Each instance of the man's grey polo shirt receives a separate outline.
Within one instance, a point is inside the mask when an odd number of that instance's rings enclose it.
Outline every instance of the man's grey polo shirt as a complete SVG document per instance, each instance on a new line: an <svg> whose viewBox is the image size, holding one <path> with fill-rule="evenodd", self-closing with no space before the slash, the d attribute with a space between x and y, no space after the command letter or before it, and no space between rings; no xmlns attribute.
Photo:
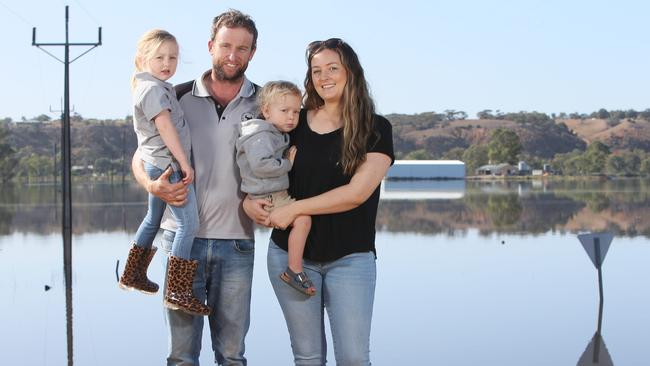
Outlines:
<svg viewBox="0 0 650 366"><path fill-rule="evenodd" d="M146 71L135 74L136 85L133 91L133 107L134 127L137 137L141 159L161 169L166 169L174 159L172 154L161 138L160 134L154 123L154 118L165 110L169 110L172 123L176 130L180 142L187 157L190 157L190 133L183 117L183 112L177 99L175 90L171 84L156 78Z"/></svg>
<svg viewBox="0 0 650 366"><path fill-rule="evenodd" d="M226 107L219 118L216 108L216 104L204 84L203 78L210 70L194 81L177 85L176 90L186 121L189 126L192 144L192 158L195 171L195 184L200 223L197 237L212 239L254 239L254 228L252 220L243 212L242 203L245 195L240 189L241 178L235 157L235 144L243 121L254 118L257 114L257 86L245 78L239 93ZM168 209L160 226L171 231L176 228Z"/></svg>

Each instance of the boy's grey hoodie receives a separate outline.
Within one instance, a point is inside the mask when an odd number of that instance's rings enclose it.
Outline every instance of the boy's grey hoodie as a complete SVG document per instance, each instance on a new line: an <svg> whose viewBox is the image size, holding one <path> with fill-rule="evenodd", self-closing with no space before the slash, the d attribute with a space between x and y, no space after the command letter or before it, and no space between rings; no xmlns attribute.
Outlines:
<svg viewBox="0 0 650 366"><path fill-rule="evenodd" d="M288 189L289 185L288 174L292 166L291 162L282 156L289 145L289 136L279 130L269 122L259 119L252 119L242 122L240 136L236 143L236 158L242 180L241 191L253 195L260 195Z"/></svg>

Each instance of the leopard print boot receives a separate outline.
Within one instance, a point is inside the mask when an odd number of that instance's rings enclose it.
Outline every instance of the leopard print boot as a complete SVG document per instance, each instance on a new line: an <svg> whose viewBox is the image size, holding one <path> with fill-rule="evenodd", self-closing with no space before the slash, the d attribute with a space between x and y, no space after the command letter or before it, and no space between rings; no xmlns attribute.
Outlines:
<svg viewBox="0 0 650 366"><path fill-rule="evenodd" d="M153 246L153 247L146 249L144 256L142 260L143 262L141 266L138 275L138 286L135 288L146 294L154 294L158 292L159 286L158 284L150 280L147 276L147 270L149 265L157 250L157 247Z"/></svg>
<svg viewBox="0 0 650 366"><path fill-rule="evenodd" d="M119 287L125 290L138 290L147 294L155 294L158 290L158 285L148 279L146 274L148 266L155 253L158 248L143 248L138 246L133 243L128 255L124 270L119 281Z"/></svg>
<svg viewBox="0 0 650 366"><path fill-rule="evenodd" d="M167 280L167 284L164 299L164 305L169 308L175 310L181 310L189 314L202 316L206 316L210 314L211 309L193 295L193 283L198 261L185 259L171 255L168 263Z"/></svg>

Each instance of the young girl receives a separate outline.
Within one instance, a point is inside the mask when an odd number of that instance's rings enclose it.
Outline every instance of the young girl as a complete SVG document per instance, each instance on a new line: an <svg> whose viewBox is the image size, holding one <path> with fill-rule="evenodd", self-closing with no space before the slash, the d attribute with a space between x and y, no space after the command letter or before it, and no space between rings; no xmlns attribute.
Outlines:
<svg viewBox="0 0 650 366"><path fill-rule="evenodd" d="M289 145L289 133L296 127L301 106L301 93L298 87L292 83L284 81L273 81L266 84L258 97L258 102L261 113L260 118L242 122L241 133L236 145L237 151L237 161L242 179L241 190L255 199L263 198L269 200L273 205L265 207L269 211L294 201L287 192L289 185L288 173L291 169L296 153L296 147L286 150ZM311 225L311 216L299 216L293 222L288 241L289 256L286 270L279 277L292 287L309 296L315 295L315 288L302 268L302 258L306 241Z"/></svg>
<svg viewBox="0 0 650 366"><path fill-rule="evenodd" d="M133 115L134 127L137 136L139 153L144 165L145 170L151 179L158 179L166 169L173 169L169 179L173 183L181 181L188 186L187 204L180 207L169 206L178 226L174 240L167 270L167 283L164 299L165 306L172 309L179 309L191 314L208 316L210 308L193 296L192 285L198 262L189 258L194 237L198 229L198 213L195 193L193 184L194 172L189 162L190 152L190 138L189 131L172 85L166 82L175 74L178 60L178 45L174 36L163 30L154 29L147 32L139 39L135 61L135 72L132 82L134 111ZM146 277L147 268L156 250L152 243L158 231L163 214L167 205L160 199L149 193L147 214L136 233L124 270L119 282L120 288L132 290L136 289L145 293L152 294L157 292L158 286Z"/></svg>

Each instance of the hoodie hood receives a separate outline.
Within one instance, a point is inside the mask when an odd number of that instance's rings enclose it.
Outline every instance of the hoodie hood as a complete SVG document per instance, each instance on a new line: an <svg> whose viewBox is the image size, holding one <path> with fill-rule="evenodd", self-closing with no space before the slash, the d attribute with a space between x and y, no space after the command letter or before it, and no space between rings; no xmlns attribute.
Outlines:
<svg viewBox="0 0 650 366"><path fill-rule="evenodd" d="M242 143L253 136L259 133L264 132L269 132L275 134L281 135L282 133L271 123L267 121L260 119L251 119L241 123L241 131L240 138Z"/></svg>

